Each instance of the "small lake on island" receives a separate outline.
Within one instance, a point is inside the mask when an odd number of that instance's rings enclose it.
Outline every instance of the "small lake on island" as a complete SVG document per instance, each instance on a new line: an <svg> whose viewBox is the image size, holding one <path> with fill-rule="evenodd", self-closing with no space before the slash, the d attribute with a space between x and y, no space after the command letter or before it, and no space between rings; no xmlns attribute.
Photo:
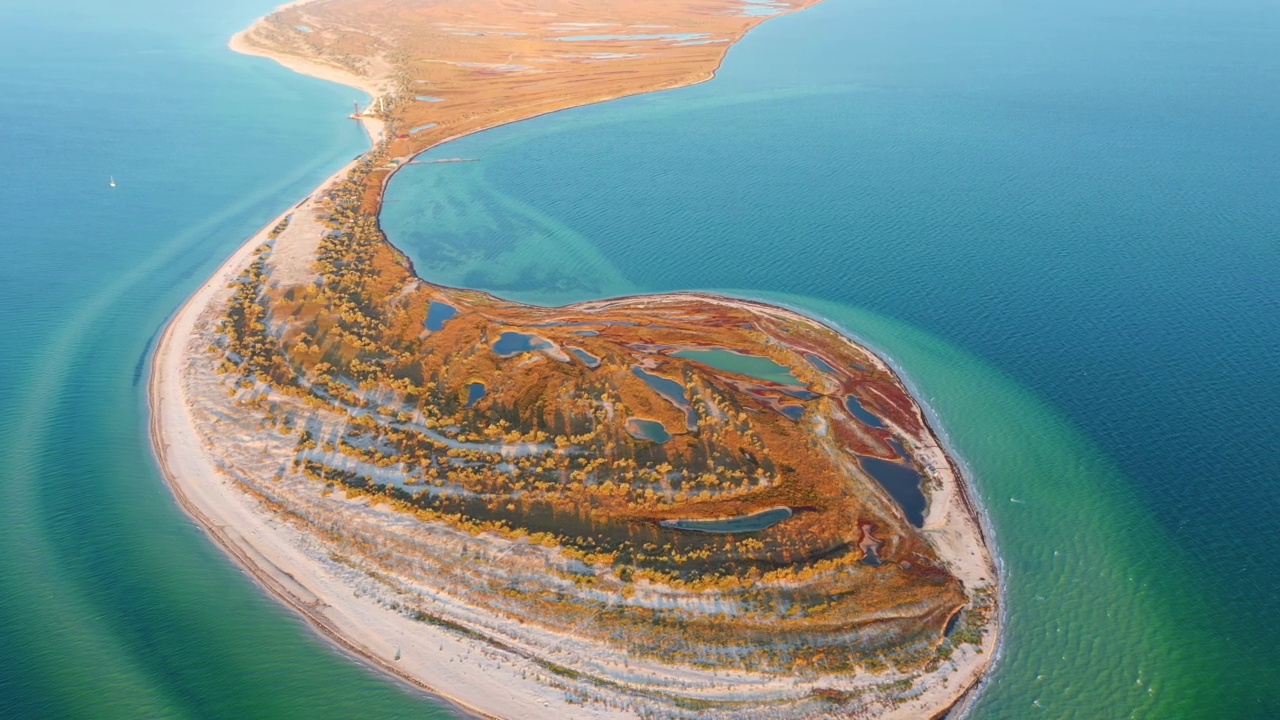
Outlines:
<svg viewBox="0 0 1280 720"><path fill-rule="evenodd" d="M839 378L841 374L837 369L818 355L811 353L805 353L804 356L814 367L821 371Z"/></svg>
<svg viewBox="0 0 1280 720"><path fill-rule="evenodd" d="M688 401L684 387L680 383L665 377L651 373L637 366L632 366L632 373L640 378L654 391L682 409L688 407Z"/></svg>
<svg viewBox="0 0 1280 720"><path fill-rule="evenodd" d="M492 346L494 352L502 357L509 357L523 353L541 350L553 347L551 342L537 335L508 331L501 334L499 338Z"/></svg>
<svg viewBox="0 0 1280 720"><path fill-rule="evenodd" d="M436 332L442 330L446 322L456 316L458 312L457 309L450 305L436 301L431 301L428 309L428 313L425 323L426 328L432 332Z"/></svg>
<svg viewBox="0 0 1280 720"><path fill-rule="evenodd" d="M743 354L723 349L699 349L674 352L671 356L692 360L719 370L745 375L761 380L786 385L799 386L803 384L794 375L790 369L775 362L769 358Z"/></svg>
<svg viewBox="0 0 1280 720"><path fill-rule="evenodd" d="M658 443L665 443L671 440L672 436L661 422L657 421L638 418L629 418L626 423L626 428L629 434L638 439L646 440Z"/></svg>
<svg viewBox="0 0 1280 720"><path fill-rule="evenodd" d="M746 515L726 518L702 519L686 519L664 520L659 523L662 527L685 531L723 534L759 532L790 518L794 512L788 507L778 507Z"/></svg>
<svg viewBox="0 0 1280 720"><path fill-rule="evenodd" d="M788 418L793 421L798 421L804 416L804 407L799 405L778 405L778 411Z"/></svg>
<svg viewBox="0 0 1280 720"><path fill-rule="evenodd" d="M845 400L846 407L852 415L869 427L878 429L882 429L885 427L879 417L867 410L854 395L848 395Z"/></svg>
<svg viewBox="0 0 1280 720"><path fill-rule="evenodd" d="M485 384L480 382L473 382L469 384L468 393L468 399L465 407L470 408L487 394L487 390Z"/></svg>
<svg viewBox="0 0 1280 720"><path fill-rule="evenodd" d="M589 368L594 369L600 366L601 362L599 358L580 348L569 346L565 347Z"/></svg>
<svg viewBox="0 0 1280 720"><path fill-rule="evenodd" d="M863 468L869 474L886 490L902 509L908 520L914 527L923 527L927 503L921 487L921 476L914 468L901 464L867 456L859 456L859 461Z"/></svg>

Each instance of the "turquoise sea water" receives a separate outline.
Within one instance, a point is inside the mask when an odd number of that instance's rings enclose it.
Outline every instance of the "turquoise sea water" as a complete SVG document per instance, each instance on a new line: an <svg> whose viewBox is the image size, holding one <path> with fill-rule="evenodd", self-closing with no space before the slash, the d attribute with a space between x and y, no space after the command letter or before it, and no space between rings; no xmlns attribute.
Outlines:
<svg viewBox="0 0 1280 720"><path fill-rule="evenodd" d="M426 278L546 303L652 290L717 289L795 306L841 326L890 356L933 409L989 509L1008 577L1006 646L973 718L1267 718L1280 716L1280 573L1276 460L1280 398L1280 253L1279 12L1270 2L872 2L831 0L813 10L769 21L733 50L718 80L698 87L566 112L474 136L439 151L483 162L409 167L393 182L385 225ZM16 0L0 11L0 205L4 219L0 291L0 717L446 717L451 711L342 657L256 589L177 510L155 471L145 436L144 359L164 319L243 239L367 145L357 127L342 118L355 94L224 50L225 38L271 7L256 0L190 3Z"/></svg>

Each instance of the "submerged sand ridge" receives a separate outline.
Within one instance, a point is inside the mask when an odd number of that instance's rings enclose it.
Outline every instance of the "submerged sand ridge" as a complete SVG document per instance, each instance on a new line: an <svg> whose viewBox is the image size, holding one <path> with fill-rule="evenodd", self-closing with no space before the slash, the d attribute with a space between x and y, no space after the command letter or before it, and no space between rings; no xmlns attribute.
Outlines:
<svg viewBox="0 0 1280 720"><path fill-rule="evenodd" d="M378 119L390 128L376 147L250 241L178 313L157 349L151 386L156 453L183 507L267 587L346 649L481 714L503 717L930 717L950 707L978 681L995 651L998 625L996 572L962 479L900 380L880 358L817 321L770 305L703 295L642 296L550 309L422 282L377 228L376 208L392 161L433 141L400 130L417 108L394 97ZM281 11L249 32L254 42L303 64L319 59L374 84L420 79L402 27L478 40L448 40L474 53L535 46L518 30L460 35L426 6L394 5L375 12L356 0L321 1ZM708 30L721 16L640 39L579 30L585 13L618 12L608 5L519 26L542 29L542 45L654 44L649 61L667 58L665 83L695 82L721 56L675 30ZM484 121L460 117L435 138L527 115L535 105L505 108L495 92L518 74L509 69L469 75L490 110ZM876 462L912 478L926 512L915 520ZM590 63L577 63L583 95L560 94L561 107L595 100L595 89L611 86ZM286 46L267 31L296 23L315 44ZM338 46L369 62L332 64ZM733 533L702 532L722 522L747 523ZM737 37L755 20L732 16L735 24ZM637 91L629 79L613 86L621 95ZM450 12L480 12L478 2Z"/></svg>

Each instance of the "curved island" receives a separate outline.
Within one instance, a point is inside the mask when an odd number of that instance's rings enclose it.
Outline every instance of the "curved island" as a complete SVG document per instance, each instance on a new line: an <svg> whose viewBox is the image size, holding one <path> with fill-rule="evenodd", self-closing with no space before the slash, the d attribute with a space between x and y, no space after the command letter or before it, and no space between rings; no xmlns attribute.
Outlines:
<svg viewBox="0 0 1280 720"><path fill-rule="evenodd" d="M444 7L354 0L322 0L283 8L236 38L233 46L369 90L376 101L362 114L376 145L245 244L177 313L158 346L151 379L152 437L161 466L182 507L259 581L347 651L481 715L497 717L939 717L965 701L994 657L999 624L997 572L966 484L903 384L884 360L816 320L767 304L701 294L642 295L547 309L424 282L378 229L377 214L388 176L421 151L459 135L549 111L704 80L712 75L728 46L764 17L733 1L674 7L659 1L586 8L566 2L539 3L536 10L474 0Z"/></svg>

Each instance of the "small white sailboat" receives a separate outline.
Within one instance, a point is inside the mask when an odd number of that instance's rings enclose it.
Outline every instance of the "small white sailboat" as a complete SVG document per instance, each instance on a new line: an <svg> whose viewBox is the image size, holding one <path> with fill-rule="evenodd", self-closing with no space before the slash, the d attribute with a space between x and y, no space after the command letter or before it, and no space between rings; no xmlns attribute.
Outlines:
<svg viewBox="0 0 1280 720"><path fill-rule="evenodd" d="M109 176L109 187L114 188L117 186L113 176Z"/></svg>

